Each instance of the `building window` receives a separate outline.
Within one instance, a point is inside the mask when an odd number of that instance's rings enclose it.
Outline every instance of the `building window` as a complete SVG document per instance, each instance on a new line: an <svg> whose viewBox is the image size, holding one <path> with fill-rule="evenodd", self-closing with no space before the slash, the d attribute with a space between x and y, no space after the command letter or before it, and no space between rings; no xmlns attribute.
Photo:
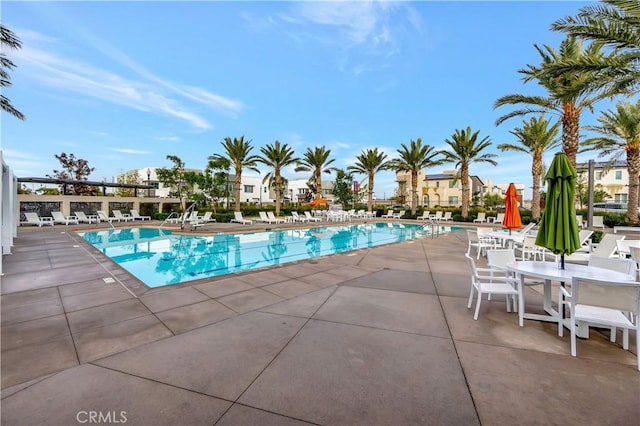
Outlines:
<svg viewBox="0 0 640 426"><path fill-rule="evenodd" d="M622 171L615 171L615 179L617 180L621 180L622 178Z"/></svg>
<svg viewBox="0 0 640 426"><path fill-rule="evenodd" d="M266 195L268 188L266 187L263 188L263 193L265 193Z"/></svg>
<svg viewBox="0 0 640 426"><path fill-rule="evenodd" d="M627 203L628 201L627 196L629 195L627 194L614 194L614 201L618 203Z"/></svg>
<svg viewBox="0 0 640 426"><path fill-rule="evenodd" d="M449 188L457 188L458 186L458 182L452 180L448 182L449 184Z"/></svg>
<svg viewBox="0 0 640 426"><path fill-rule="evenodd" d="M254 187L253 185L244 185L244 192L247 193L253 193Z"/></svg>
<svg viewBox="0 0 640 426"><path fill-rule="evenodd" d="M440 182L438 181L436 181L436 188L439 188L440 186Z"/></svg>
<svg viewBox="0 0 640 426"><path fill-rule="evenodd" d="M601 171L597 171L596 173L595 171L595 180L601 180L602 178L602 173Z"/></svg>
<svg viewBox="0 0 640 426"><path fill-rule="evenodd" d="M458 196L450 196L449 199L449 204L450 206L454 206L458 205Z"/></svg>

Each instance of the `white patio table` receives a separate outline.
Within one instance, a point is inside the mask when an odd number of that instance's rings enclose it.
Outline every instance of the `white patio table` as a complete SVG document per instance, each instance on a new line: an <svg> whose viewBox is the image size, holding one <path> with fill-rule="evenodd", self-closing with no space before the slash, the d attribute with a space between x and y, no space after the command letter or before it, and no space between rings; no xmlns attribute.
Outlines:
<svg viewBox="0 0 640 426"><path fill-rule="evenodd" d="M633 277L630 277L626 274L619 272L585 265L565 263L565 269L560 269L558 263L554 262L532 261L517 261L507 265L507 270L517 274L521 280L521 290L519 293L519 303L518 307L519 319L519 325L523 326L523 320L527 319L551 322L560 322L564 317L552 307L551 298L552 300L551 287L552 281L556 281L562 284L571 282L574 276L590 278L601 280L620 281L633 281ZM543 281L544 295L543 308L548 315L542 315L525 312L525 294L524 290L525 286L524 282L526 277L531 277L545 280ZM578 326L578 337L588 337L588 326Z"/></svg>
<svg viewBox="0 0 640 426"><path fill-rule="evenodd" d="M503 241L503 247L504 245L504 241L507 241L509 247L513 247L514 243L523 244L526 233L516 232L518 231L512 231L510 234L509 231L492 231L494 232L489 232L484 235L498 240Z"/></svg>

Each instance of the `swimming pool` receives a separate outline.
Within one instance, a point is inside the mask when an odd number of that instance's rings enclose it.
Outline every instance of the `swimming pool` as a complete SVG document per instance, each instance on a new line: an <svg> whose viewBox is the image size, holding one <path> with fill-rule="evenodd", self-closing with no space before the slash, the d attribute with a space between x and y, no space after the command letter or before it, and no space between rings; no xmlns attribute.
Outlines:
<svg viewBox="0 0 640 426"><path fill-rule="evenodd" d="M158 228L125 228L78 233L82 238L150 287L156 287L271 266L417 238L433 232L430 228L412 224L388 223L371 223L341 226L323 226L234 234L201 235L175 234L170 229ZM439 226L437 232L449 232L451 227Z"/></svg>

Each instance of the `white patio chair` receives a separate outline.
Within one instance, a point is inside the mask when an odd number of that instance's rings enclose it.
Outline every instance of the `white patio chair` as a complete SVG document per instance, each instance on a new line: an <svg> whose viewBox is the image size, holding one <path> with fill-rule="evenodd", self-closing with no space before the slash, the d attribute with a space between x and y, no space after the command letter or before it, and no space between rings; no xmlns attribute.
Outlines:
<svg viewBox="0 0 640 426"><path fill-rule="evenodd" d="M576 215L576 222L577 224L580 229L583 228L584 225L583 220L583 216L581 215Z"/></svg>
<svg viewBox="0 0 640 426"><path fill-rule="evenodd" d="M479 259L480 255L484 255L488 249L496 248L494 241L479 238L478 231L477 229L467 229L468 247L466 255L471 255L471 249L474 248L477 254L476 258Z"/></svg>
<svg viewBox="0 0 640 426"><path fill-rule="evenodd" d="M293 211L291 212L293 219L293 221L296 222L305 223L303 222L308 222L308 219L305 217L299 215L298 212Z"/></svg>
<svg viewBox="0 0 640 426"><path fill-rule="evenodd" d="M430 216L430 220L431 219L437 222L441 220L443 216L443 212L441 211L436 211L434 215Z"/></svg>
<svg viewBox="0 0 640 426"><path fill-rule="evenodd" d="M592 227L594 228L598 228L605 229L605 226L603 222L603 216L596 216L594 215L592 219Z"/></svg>
<svg viewBox="0 0 640 426"><path fill-rule="evenodd" d="M203 225L210 222L214 222L217 220L216 219L212 217L213 212L209 211L208 211L201 216L197 216L194 221L194 219L190 219L191 223L195 223L199 225Z"/></svg>
<svg viewBox="0 0 640 426"><path fill-rule="evenodd" d="M392 209L388 210L387 214L385 214L381 215L381 218L393 218L394 212L394 211L395 210Z"/></svg>
<svg viewBox="0 0 640 426"><path fill-rule="evenodd" d="M130 214L134 221L137 220L142 220L140 221L148 220L150 221L151 220L151 216L141 216L137 210L132 209L131 211L130 209Z"/></svg>
<svg viewBox="0 0 640 426"><path fill-rule="evenodd" d="M27 221L21 222L21 225L25 224L26 225L36 225L40 227L44 225L48 225L52 226L54 225L54 221L52 217L40 217L37 213L31 212L24 212L26 220Z"/></svg>
<svg viewBox="0 0 640 426"><path fill-rule="evenodd" d="M453 221L452 217L452 213L451 211L447 211L446 213L445 211L442 217L441 221Z"/></svg>
<svg viewBox="0 0 640 426"><path fill-rule="evenodd" d="M96 212L99 220L101 221L105 221L111 223L112 223L113 220L118 220L114 217L109 217L104 211L100 210L99 210Z"/></svg>
<svg viewBox="0 0 640 426"><path fill-rule="evenodd" d="M65 216L62 212L58 211L53 211L55 212L51 212L53 219L54 223L58 223L66 225L73 224L78 224L79 222L76 216Z"/></svg>
<svg viewBox="0 0 640 426"><path fill-rule="evenodd" d="M615 282L597 280L573 276L571 288L560 287L558 306L569 305L569 319L571 335L571 355L576 357L576 340L577 322L583 322L590 325L623 329L623 349L629 350L629 330L636 330L636 345L637 367L640 371L640 329L637 318L640 311L640 283L631 281L627 282L622 281ZM558 334L562 337L564 325L560 321L558 327ZM635 317L635 324L631 319Z"/></svg>
<svg viewBox="0 0 640 426"><path fill-rule="evenodd" d="M401 210L397 213L393 213L392 216L392 218L396 219L400 219L405 215L406 211L407 210Z"/></svg>
<svg viewBox="0 0 640 426"><path fill-rule="evenodd" d="M587 264L591 256L606 257L613 257L617 249L617 240L622 240L626 238L624 235L609 233L605 233L600 242L596 244L592 244L592 250L590 253L580 252L576 252L570 255L565 255L565 262Z"/></svg>
<svg viewBox="0 0 640 426"><path fill-rule="evenodd" d="M314 222L321 222L321 217L313 217L309 211L305 211L304 214L306 218L307 218L309 222L313 221Z"/></svg>
<svg viewBox="0 0 640 426"><path fill-rule="evenodd" d="M430 218L430 212L429 210L425 210L421 216L417 216L416 219L419 220L429 220Z"/></svg>
<svg viewBox="0 0 640 426"><path fill-rule="evenodd" d="M471 285L468 306L468 310L472 306L474 290L477 294L476 306L473 320L477 320L479 312L482 296L484 294L502 294L506 296L507 312L511 312L511 304L512 296L517 296L519 293L517 281L515 279L507 277L497 277L493 275L481 275L481 273L491 273L496 272L491 269L483 268L477 268L474 261L471 256L465 254L471 270Z"/></svg>
<svg viewBox="0 0 640 426"><path fill-rule="evenodd" d="M494 218L489 218L490 222L490 223L497 224L502 224L504 219L504 213L498 213L496 217Z"/></svg>
<svg viewBox="0 0 640 426"><path fill-rule="evenodd" d="M248 224L252 224L253 222L252 220L244 219L242 213L238 211L235 211L234 214L234 219L231 219L230 222L233 223Z"/></svg>
<svg viewBox="0 0 640 426"><path fill-rule="evenodd" d="M94 223L94 222L98 224L99 220L97 215L87 215L82 211L75 211L74 213L80 223L90 223L88 224Z"/></svg>
<svg viewBox="0 0 640 426"><path fill-rule="evenodd" d="M277 218L273 212L269 211L265 214L267 214L267 216L271 222L269 223L273 223L277 224L281 223L285 223L286 221L285 219Z"/></svg>
<svg viewBox="0 0 640 426"><path fill-rule="evenodd" d="M259 211L259 219L255 220L258 222L269 223L271 223L270 219L268 217L266 212L264 211Z"/></svg>
<svg viewBox="0 0 640 426"><path fill-rule="evenodd" d="M486 223L487 221L486 216L486 212L479 212L476 218L476 219L473 220L474 223Z"/></svg>
<svg viewBox="0 0 640 426"><path fill-rule="evenodd" d="M135 220L130 216L122 214L120 210L113 210L112 212L113 216L118 222L122 221L127 222L130 220Z"/></svg>
<svg viewBox="0 0 640 426"><path fill-rule="evenodd" d="M187 219L190 214L191 213L185 212L183 214L166 219L166 222L170 223L174 223L177 224L182 223L187 220Z"/></svg>

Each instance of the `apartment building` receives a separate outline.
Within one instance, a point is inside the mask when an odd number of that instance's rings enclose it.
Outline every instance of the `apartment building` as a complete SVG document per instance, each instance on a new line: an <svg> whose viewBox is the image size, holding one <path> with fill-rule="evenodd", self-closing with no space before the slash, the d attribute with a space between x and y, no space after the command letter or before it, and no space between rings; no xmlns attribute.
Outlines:
<svg viewBox="0 0 640 426"><path fill-rule="evenodd" d="M594 162L594 188L597 190L602 190L609 194L608 201L625 204L628 200L628 186L629 176L626 161L617 161L611 166L606 162ZM578 176L578 183L586 186L588 182L588 163L579 163L575 165Z"/></svg>

